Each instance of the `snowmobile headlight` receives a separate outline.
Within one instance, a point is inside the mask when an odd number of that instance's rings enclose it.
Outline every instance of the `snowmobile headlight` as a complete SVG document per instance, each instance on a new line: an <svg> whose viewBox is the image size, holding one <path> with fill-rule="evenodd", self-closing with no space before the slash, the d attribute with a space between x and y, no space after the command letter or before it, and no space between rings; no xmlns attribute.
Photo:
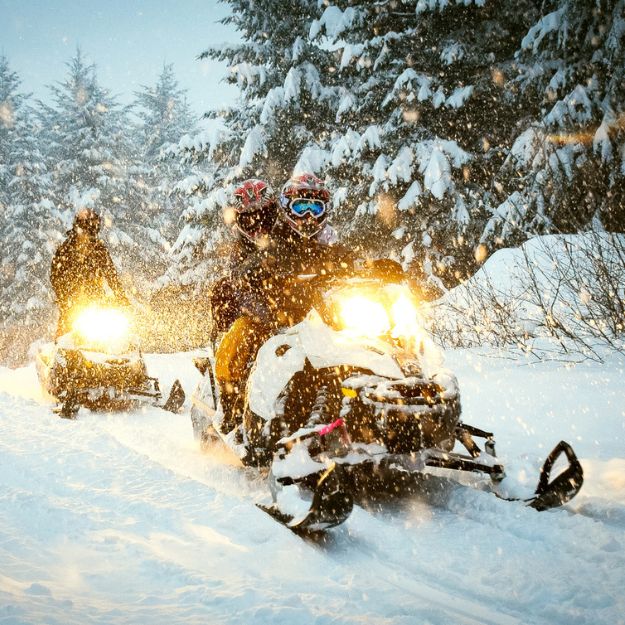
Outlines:
<svg viewBox="0 0 625 625"><path fill-rule="evenodd" d="M419 315L414 301L406 292L400 292L392 303L390 312L393 323L393 336L398 337L414 336L422 331L419 321Z"/></svg>
<svg viewBox="0 0 625 625"><path fill-rule="evenodd" d="M128 341L130 330L130 321L128 317L123 311L113 308L89 307L82 310L77 316L73 324L73 330L83 342L89 346L107 351L115 346L123 345Z"/></svg>
<svg viewBox="0 0 625 625"><path fill-rule="evenodd" d="M386 335L398 339L412 342L412 338L422 333L416 303L407 287L395 284L375 289L349 289L338 294L335 302L336 318L341 328L355 333L359 335L380 337Z"/></svg>
<svg viewBox="0 0 625 625"><path fill-rule="evenodd" d="M339 301L339 313L341 324L344 329L360 335L371 336L380 336L388 333L391 328L391 323L387 311L382 303L373 300L361 295L353 295Z"/></svg>

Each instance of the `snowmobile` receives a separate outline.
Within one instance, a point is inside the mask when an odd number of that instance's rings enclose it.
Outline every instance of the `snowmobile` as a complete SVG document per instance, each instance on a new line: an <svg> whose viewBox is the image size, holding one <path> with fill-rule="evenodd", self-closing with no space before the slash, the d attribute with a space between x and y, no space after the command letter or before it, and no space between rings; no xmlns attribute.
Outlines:
<svg viewBox="0 0 625 625"><path fill-rule="evenodd" d="M459 388L455 375L443 366L443 355L420 324L417 305L408 286L397 278L363 277L333 278L327 275L309 275L296 278L303 288L292 301L310 301L310 307L303 320L279 330L260 347L247 381L242 423L230 432L224 426L224 412L215 375L215 360L212 352L194 362L203 376L192 398L191 418L195 437L206 450L221 439L246 465L255 465L267 473L273 504L259 507L297 533L318 533L344 522L363 493L400 490L406 482L437 471L451 477L477 473L487 477L488 488L498 495L497 485L505 476L505 469L495 453L494 434L462 422ZM535 494L524 503L540 511L564 504L576 495L583 483L583 470L572 448L564 440L555 447L543 465ZM551 480L551 469L563 453L569 461L565 470Z"/></svg>
<svg viewBox="0 0 625 625"><path fill-rule="evenodd" d="M109 302L102 302L79 308L74 316L70 331L51 343L44 344L38 351L35 358L37 372L40 382L47 392L59 401L55 411L63 418L75 418L81 406L94 410L121 410L131 408L145 402L177 413L185 401L185 394L178 380L174 382L167 400L163 404L158 379L149 376L138 342L131 329L131 320L127 310Z"/></svg>

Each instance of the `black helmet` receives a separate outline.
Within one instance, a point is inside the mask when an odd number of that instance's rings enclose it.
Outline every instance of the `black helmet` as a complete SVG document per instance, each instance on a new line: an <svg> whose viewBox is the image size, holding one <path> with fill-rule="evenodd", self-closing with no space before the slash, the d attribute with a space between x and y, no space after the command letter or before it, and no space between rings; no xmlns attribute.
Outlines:
<svg viewBox="0 0 625 625"><path fill-rule="evenodd" d="M276 196L272 188L266 181L257 179L248 179L236 188L234 193L235 225L240 234L250 241L258 245L271 232L277 217L278 206Z"/></svg>
<svg viewBox="0 0 625 625"><path fill-rule="evenodd" d="M75 230L86 234L91 237L95 237L98 235L101 225L101 219L98 213L92 209L88 208L82 208L76 215L74 219L73 228Z"/></svg>

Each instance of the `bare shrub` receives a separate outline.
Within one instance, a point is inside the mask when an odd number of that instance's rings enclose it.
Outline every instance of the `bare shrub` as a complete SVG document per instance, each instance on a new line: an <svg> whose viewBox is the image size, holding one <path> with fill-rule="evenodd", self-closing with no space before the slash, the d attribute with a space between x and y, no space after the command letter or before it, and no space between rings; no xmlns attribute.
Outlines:
<svg viewBox="0 0 625 625"><path fill-rule="evenodd" d="M513 346L528 352L535 352L538 345L545 346L546 338L551 349L563 354L602 360L605 349L625 352L625 236L602 232L594 232L581 235L552 235L533 238L517 250L499 250L475 276L430 306L428 315L431 331L447 346Z"/></svg>

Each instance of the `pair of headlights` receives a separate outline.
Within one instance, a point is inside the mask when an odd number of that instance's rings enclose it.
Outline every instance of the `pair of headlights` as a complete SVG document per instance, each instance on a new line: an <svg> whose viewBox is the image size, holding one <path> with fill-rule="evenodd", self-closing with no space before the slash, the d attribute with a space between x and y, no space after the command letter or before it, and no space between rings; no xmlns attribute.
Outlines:
<svg viewBox="0 0 625 625"><path fill-rule="evenodd" d="M356 288L342 289L332 296L332 304L337 324L340 328L358 336L378 337L390 335L395 338L416 337L420 331L416 304L407 288L399 285L388 285L379 289L360 289ZM118 344L129 339L131 323L128 313L118 309L95 306L83 308L78 314L73 323L73 330L83 343L91 345L105 345Z"/></svg>
<svg viewBox="0 0 625 625"><path fill-rule="evenodd" d="M380 289L372 290L347 289L337 292L333 298L333 303L337 324L340 328L356 335L372 337L391 336L395 338L405 338L416 337L420 332L419 318L416 303L406 287L399 285L389 285Z"/></svg>

